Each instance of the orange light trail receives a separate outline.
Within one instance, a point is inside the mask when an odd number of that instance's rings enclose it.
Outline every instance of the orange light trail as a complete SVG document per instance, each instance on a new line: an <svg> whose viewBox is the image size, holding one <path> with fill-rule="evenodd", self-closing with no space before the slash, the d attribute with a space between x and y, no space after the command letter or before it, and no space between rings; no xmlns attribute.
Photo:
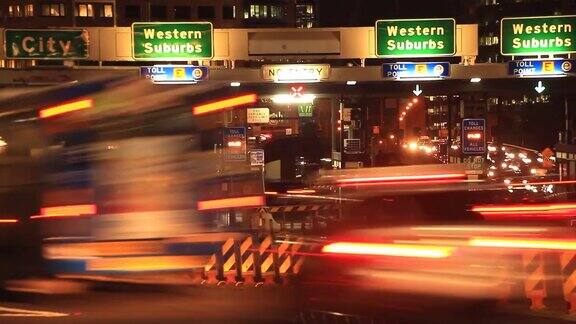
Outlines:
<svg viewBox="0 0 576 324"><path fill-rule="evenodd" d="M0 219L0 223L17 223L18 221L18 219L9 219L5 218L7 219Z"/></svg>
<svg viewBox="0 0 576 324"><path fill-rule="evenodd" d="M247 104L255 103L257 100L257 94L249 94L217 101L210 103L197 106L193 107L193 115L200 115L210 113L217 111Z"/></svg>
<svg viewBox="0 0 576 324"><path fill-rule="evenodd" d="M391 244L369 243L337 242L326 245L322 248L322 252L327 253L339 254L362 255L387 256L409 257L430 258L445 258L451 255L455 249L454 247L437 246L426 246L407 244Z"/></svg>
<svg viewBox="0 0 576 324"><path fill-rule="evenodd" d="M576 204L566 203L560 203L556 204L534 204L512 205L496 205L476 206L472 207L471 211L477 212L487 219L521 218L542 219L562 219L574 216L576 215Z"/></svg>
<svg viewBox="0 0 576 324"><path fill-rule="evenodd" d="M265 196L245 196L247 197L228 198L202 201L198 201L198 209L199 211L219 209L229 208L244 207L252 207L263 206L265 203Z"/></svg>
<svg viewBox="0 0 576 324"><path fill-rule="evenodd" d="M475 238L470 240L469 245L479 247L487 247L510 248L537 249L564 250L576 250L576 241L570 240L561 240L539 239L515 239L501 238Z"/></svg>
<svg viewBox="0 0 576 324"><path fill-rule="evenodd" d="M340 179L335 181L341 185L346 185L369 184L373 183L376 184L397 184L410 183L433 182L439 181L442 182L448 181L451 182L457 180L462 180L466 178L466 175L458 173L459 174L446 174L428 175L406 176L398 176L376 177L353 178L345 179Z"/></svg>
<svg viewBox="0 0 576 324"><path fill-rule="evenodd" d="M87 215L94 215L97 213L97 209L95 205L91 204L87 204L83 205L73 205L61 206L47 207L41 208L41 215L31 216L32 219L49 218L71 217Z"/></svg>
<svg viewBox="0 0 576 324"><path fill-rule="evenodd" d="M47 108L40 110L39 115L40 118L47 118L63 114L74 111L92 108L94 104L93 99L81 99L59 105Z"/></svg>
<svg viewBox="0 0 576 324"><path fill-rule="evenodd" d="M296 190L287 190L287 193L290 194L309 194L316 193L316 190L310 189L300 189Z"/></svg>

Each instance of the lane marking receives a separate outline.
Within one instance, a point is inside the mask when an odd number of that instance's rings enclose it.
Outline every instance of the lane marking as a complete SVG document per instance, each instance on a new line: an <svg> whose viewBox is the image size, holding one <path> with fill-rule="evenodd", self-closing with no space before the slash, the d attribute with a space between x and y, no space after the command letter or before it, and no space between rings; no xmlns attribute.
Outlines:
<svg viewBox="0 0 576 324"><path fill-rule="evenodd" d="M10 312L7 314L0 314L1 317L62 317L69 316L69 314L65 313L53 312L49 311L31 310L17 308L5 307L0 307L0 312Z"/></svg>

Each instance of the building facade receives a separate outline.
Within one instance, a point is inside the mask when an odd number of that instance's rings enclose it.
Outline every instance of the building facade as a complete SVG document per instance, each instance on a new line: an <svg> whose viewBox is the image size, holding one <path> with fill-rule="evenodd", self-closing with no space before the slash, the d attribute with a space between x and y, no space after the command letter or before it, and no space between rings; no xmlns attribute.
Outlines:
<svg viewBox="0 0 576 324"><path fill-rule="evenodd" d="M83 27L130 26L133 22L142 21L208 21L213 23L216 28L273 27L296 27L305 28L316 27L316 6L313 0L291 1L285 0L136 0L6 0L0 4L0 22L8 28Z"/></svg>

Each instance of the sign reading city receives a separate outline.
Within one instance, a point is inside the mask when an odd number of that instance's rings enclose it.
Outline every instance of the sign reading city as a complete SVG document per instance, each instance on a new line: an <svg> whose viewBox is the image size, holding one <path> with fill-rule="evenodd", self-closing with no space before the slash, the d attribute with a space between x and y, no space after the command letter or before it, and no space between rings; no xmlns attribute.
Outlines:
<svg viewBox="0 0 576 324"><path fill-rule="evenodd" d="M157 65L153 66L140 67L140 72L141 76L148 78L154 83L161 84L193 84L206 79L208 76L208 68L203 66L198 66L184 65L180 66L166 65Z"/></svg>
<svg viewBox="0 0 576 324"><path fill-rule="evenodd" d="M282 83L305 82L317 82L328 79L330 71L330 65L326 64L289 64L285 65L262 65L262 76L264 80Z"/></svg>
<svg viewBox="0 0 576 324"><path fill-rule="evenodd" d="M11 59L55 59L59 60L66 59L83 59L88 58L89 52L89 35L87 30L79 29L44 29L40 30L34 29L6 29L4 33L6 58Z"/></svg>
<svg viewBox="0 0 576 324"><path fill-rule="evenodd" d="M486 150L485 131L485 119L463 119L462 124L462 152L465 154L484 154Z"/></svg>
<svg viewBox="0 0 576 324"><path fill-rule="evenodd" d="M246 161L246 129L243 127L229 127L223 129L224 161Z"/></svg>
<svg viewBox="0 0 576 324"><path fill-rule="evenodd" d="M576 60L572 59L533 59L531 60L520 60L510 61L508 64L508 74L511 75L523 77L552 76L564 76L574 74L576 73Z"/></svg>
<svg viewBox="0 0 576 324"><path fill-rule="evenodd" d="M405 79L411 80L437 78L445 78L450 76L450 66L449 62L425 62L419 63L399 62L397 63L385 63L382 67L383 78L390 79L396 79L400 80Z"/></svg>
<svg viewBox="0 0 576 324"><path fill-rule="evenodd" d="M440 19L412 19L380 20L376 21L375 29L376 49L376 55L380 57L419 57L442 56L453 56L456 52L456 24L454 19L450 18L442 18Z"/></svg>
<svg viewBox="0 0 576 324"><path fill-rule="evenodd" d="M213 57L213 25L209 22L182 22L178 23L174 22L166 23L144 22L137 22L132 24L132 54L134 59L139 60L179 60L208 59Z"/></svg>
<svg viewBox="0 0 576 324"><path fill-rule="evenodd" d="M551 16L547 17L527 17L503 18L501 21L501 53L504 55L545 55L571 53L576 52L576 16Z"/></svg>

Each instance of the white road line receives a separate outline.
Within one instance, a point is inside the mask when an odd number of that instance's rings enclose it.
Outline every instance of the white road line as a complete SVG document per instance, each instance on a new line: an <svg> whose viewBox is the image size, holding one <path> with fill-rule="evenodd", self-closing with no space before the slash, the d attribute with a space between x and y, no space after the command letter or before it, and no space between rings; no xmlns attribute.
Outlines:
<svg viewBox="0 0 576 324"><path fill-rule="evenodd" d="M0 312L8 312L8 314L0 314L1 317L60 317L69 316L69 314L65 313L54 312L46 311L35 310L31 310L16 308L4 307L0 307Z"/></svg>

